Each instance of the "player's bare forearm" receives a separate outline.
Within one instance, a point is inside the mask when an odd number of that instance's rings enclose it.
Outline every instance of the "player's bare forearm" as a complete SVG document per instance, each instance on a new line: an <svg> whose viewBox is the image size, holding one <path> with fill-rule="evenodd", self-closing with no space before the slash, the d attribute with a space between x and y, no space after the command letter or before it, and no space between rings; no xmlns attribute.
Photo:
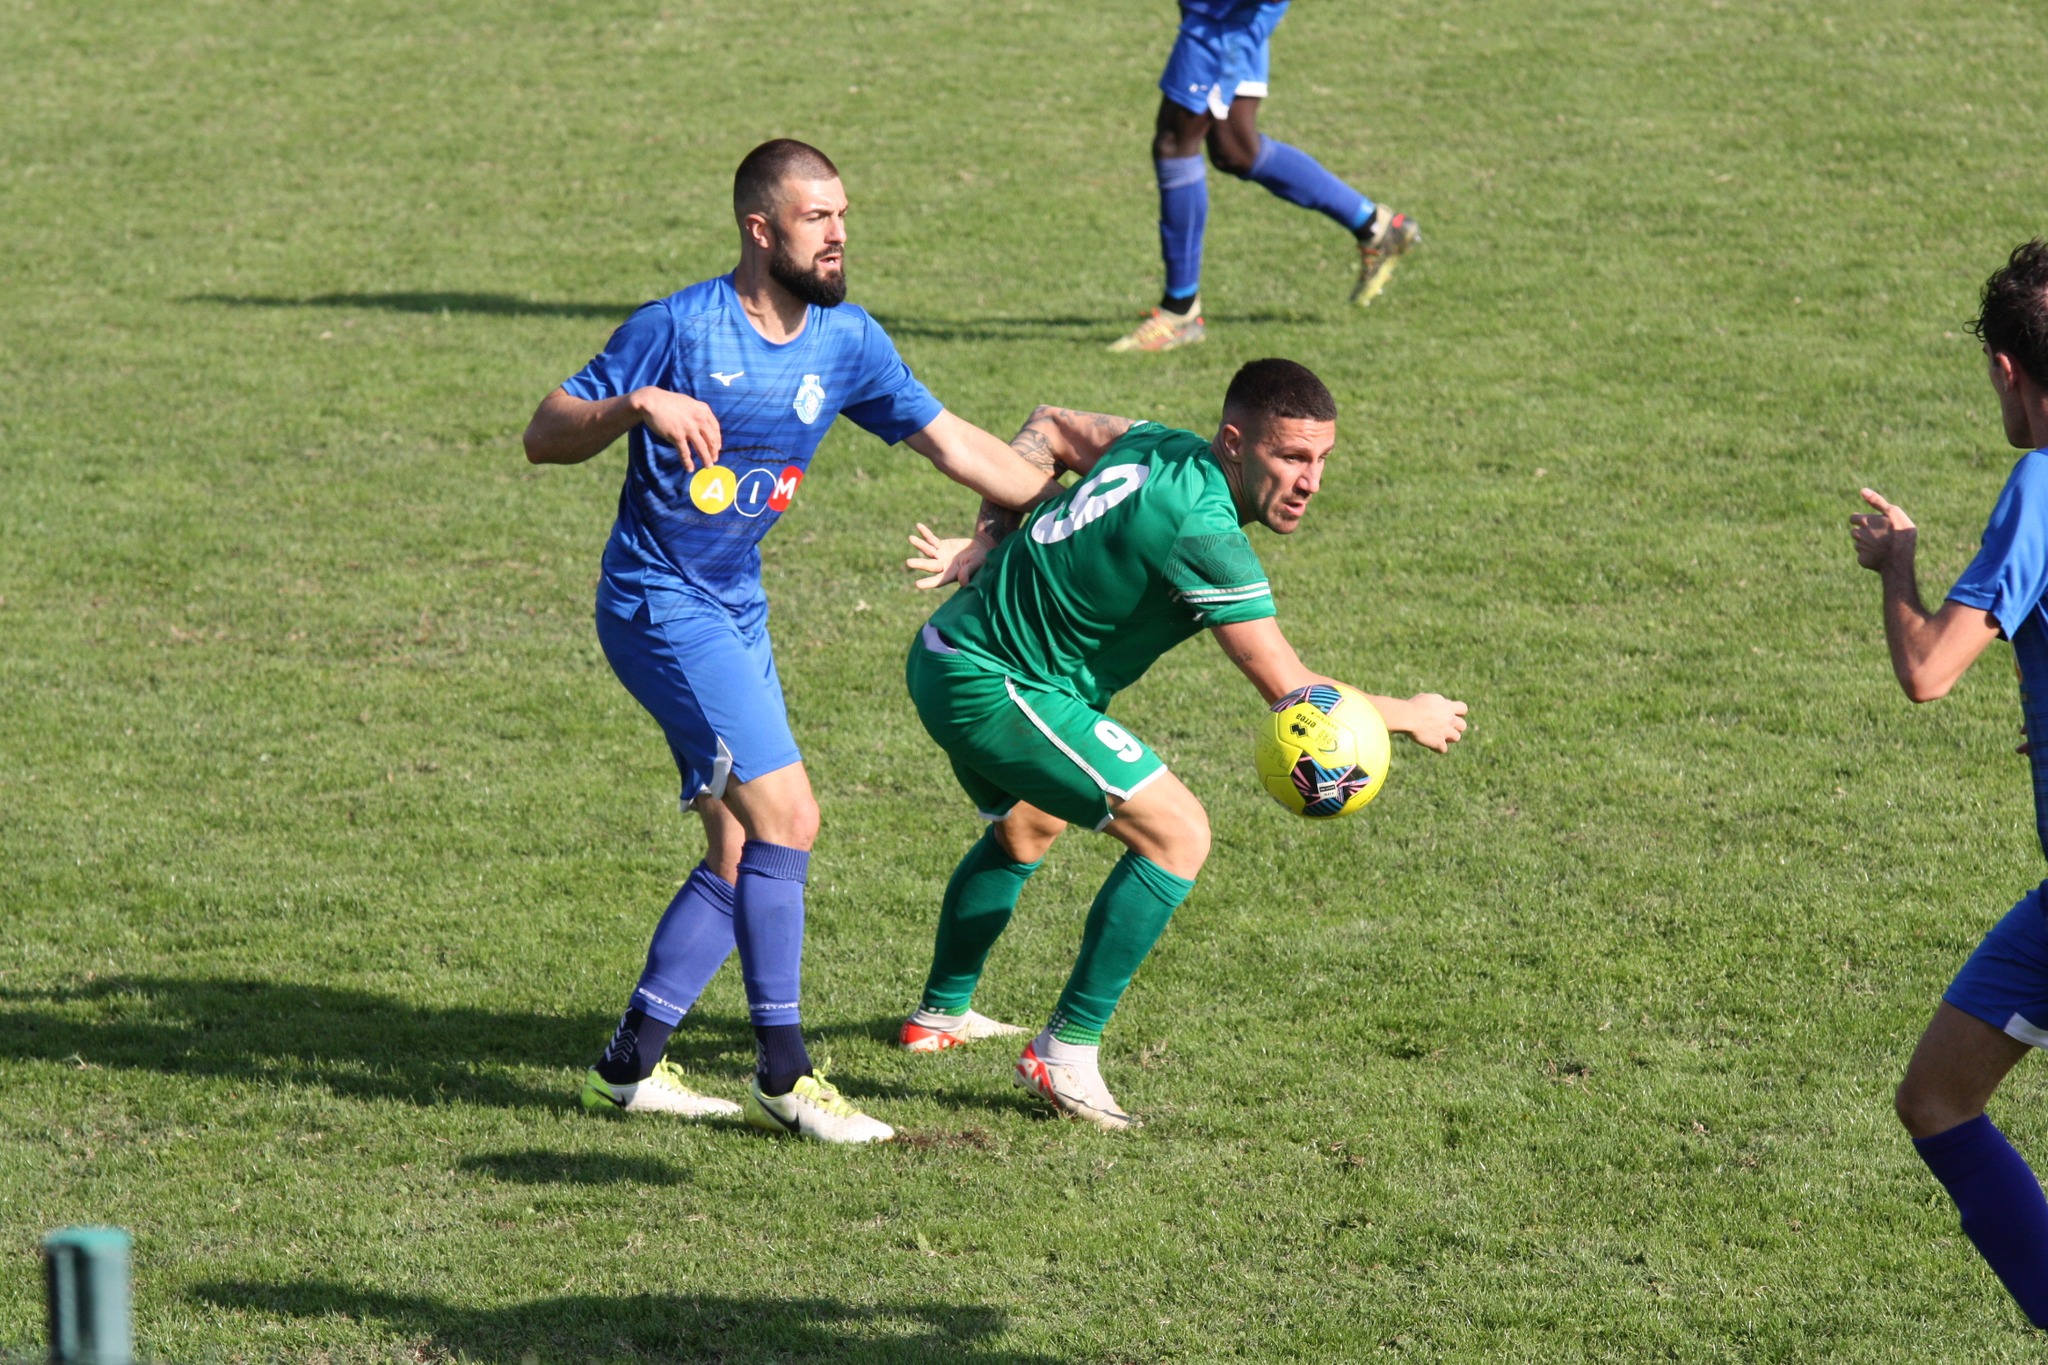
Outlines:
<svg viewBox="0 0 2048 1365"><path fill-rule="evenodd" d="M948 477L980 494L986 501L1000 508L1029 508L1060 491L1045 469L1025 459L1009 444L946 410L905 442Z"/></svg>
<svg viewBox="0 0 2048 1365"><path fill-rule="evenodd" d="M1907 697L1915 703L1931 702L1945 696L1999 633L1998 621L1988 612L1950 599L1932 614L1924 608L1911 551L1893 558L1881 571L1884 597L1883 612L1888 650L1896 679Z"/></svg>
<svg viewBox="0 0 2048 1365"><path fill-rule="evenodd" d="M1011 445L1030 460L1036 456L1056 462L1050 468L1065 468L1086 475L1105 451L1135 425L1134 419L1044 405L1037 407Z"/></svg>
<svg viewBox="0 0 2048 1365"><path fill-rule="evenodd" d="M717 461L722 439L714 411L695 397L647 385L624 395L598 400L579 399L559 387L541 402L522 440L530 463L576 464L592 458L634 427L644 424L655 441L674 448L686 472Z"/></svg>
<svg viewBox="0 0 2048 1365"><path fill-rule="evenodd" d="M1226 654L1252 682L1268 705L1298 688L1316 683L1341 684L1339 680L1310 671L1300 660L1272 617L1213 627L1211 631ZM1437 752L1445 752L1466 730L1467 705L1430 692L1404 699L1364 694L1381 716L1390 732L1405 734L1414 741Z"/></svg>
<svg viewBox="0 0 2048 1365"><path fill-rule="evenodd" d="M1224 652L1259 692L1268 705L1296 689L1315 683L1333 683L1337 680L1312 672L1304 665L1273 619L1268 617L1257 620L1212 627L1211 632Z"/></svg>
<svg viewBox="0 0 2048 1365"><path fill-rule="evenodd" d="M523 435L523 446L528 461L538 464L576 464L592 458L639 422L628 396L596 401L579 399L558 388L541 401Z"/></svg>
<svg viewBox="0 0 2048 1365"><path fill-rule="evenodd" d="M1925 609L1916 578L1917 529L1905 511L1867 487L1859 494L1874 511L1850 517L1852 542L1861 565L1879 574L1883 593L1883 614L1888 650L1896 679L1909 699L1920 704L1945 696L2001 630L1995 616L1951 599L1932 614Z"/></svg>

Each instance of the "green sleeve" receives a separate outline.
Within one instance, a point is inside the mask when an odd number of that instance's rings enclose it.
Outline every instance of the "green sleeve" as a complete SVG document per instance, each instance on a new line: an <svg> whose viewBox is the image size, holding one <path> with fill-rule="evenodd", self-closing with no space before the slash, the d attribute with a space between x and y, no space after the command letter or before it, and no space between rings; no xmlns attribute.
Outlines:
<svg viewBox="0 0 2048 1365"><path fill-rule="evenodd" d="M1266 575L1253 547L1229 510L1206 498L1183 522L1171 549L1165 572L1166 579L1204 628L1272 617L1275 609Z"/></svg>

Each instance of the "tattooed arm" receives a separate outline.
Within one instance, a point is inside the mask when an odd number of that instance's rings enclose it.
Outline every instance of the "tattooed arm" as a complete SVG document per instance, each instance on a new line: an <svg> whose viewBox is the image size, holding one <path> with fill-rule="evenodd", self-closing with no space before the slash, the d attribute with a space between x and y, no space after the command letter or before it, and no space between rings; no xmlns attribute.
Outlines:
<svg viewBox="0 0 2048 1365"><path fill-rule="evenodd" d="M1132 419L1040 405L1009 445L1025 460L1055 478L1067 469L1086 475L1101 455L1136 423ZM1021 515L985 501L976 519L975 538L993 546L1021 524Z"/></svg>
<svg viewBox="0 0 2048 1365"><path fill-rule="evenodd" d="M1136 423L1132 419L1040 405L1009 445L1015 453L1051 480L1069 468L1086 475L1103 453ZM907 568L928 574L915 585L926 590L952 583L966 584L991 550L1020 525L1025 511L1013 511L985 499L976 518L973 536L960 539L941 539L921 522L910 542L920 555L905 562ZM1057 494L1058 485L1053 483L1033 505Z"/></svg>

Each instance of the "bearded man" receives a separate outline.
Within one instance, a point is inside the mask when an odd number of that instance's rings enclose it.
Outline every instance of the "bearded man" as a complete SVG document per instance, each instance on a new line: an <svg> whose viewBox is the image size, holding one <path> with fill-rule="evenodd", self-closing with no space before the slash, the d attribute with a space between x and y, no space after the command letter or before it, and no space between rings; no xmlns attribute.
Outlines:
<svg viewBox="0 0 2048 1365"><path fill-rule="evenodd" d="M531 462L577 464L629 435L624 483L598 586L596 617L600 645L621 682L661 726L681 775L681 803L701 816L708 849L661 916L623 1019L581 1090L586 1110L700 1117L739 1112L756 1128L838 1143L888 1140L891 1127L859 1111L813 1069L800 1028L799 990L805 882L821 815L790 728L769 639L757 544L792 502L825 432L839 414L889 443L904 442L955 480L1003 508L1029 508L1059 487L1002 441L947 411L911 373L875 320L845 300L846 196L834 163L813 146L783 138L757 146L739 165L733 187L741 257L734 271L641 307L613 335L603 351L541 402L523 438ZM693 1090L663 1054L670 1033L736 947L756 1039L757 1067L743 1105Z"/></svg>

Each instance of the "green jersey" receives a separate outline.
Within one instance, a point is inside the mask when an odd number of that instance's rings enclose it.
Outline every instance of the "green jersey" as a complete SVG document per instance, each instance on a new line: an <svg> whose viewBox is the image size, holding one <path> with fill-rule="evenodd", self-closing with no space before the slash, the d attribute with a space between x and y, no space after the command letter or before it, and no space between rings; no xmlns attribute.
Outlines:
<svg viewBox="0 0 2048 1365"><path fill-rule="evenodd" d="M1000 544L966 587L936 612L930 624L952 648L997 672L1068 689L1098 711L1120 690L1135 682L1161 655L1204 628L1270 617L1275 612L1266 576L1238 518L1226 477L1203 436L1149 422L1137 424L1104 453L1087 478L1036 509L1022 528Z"/></svg>

